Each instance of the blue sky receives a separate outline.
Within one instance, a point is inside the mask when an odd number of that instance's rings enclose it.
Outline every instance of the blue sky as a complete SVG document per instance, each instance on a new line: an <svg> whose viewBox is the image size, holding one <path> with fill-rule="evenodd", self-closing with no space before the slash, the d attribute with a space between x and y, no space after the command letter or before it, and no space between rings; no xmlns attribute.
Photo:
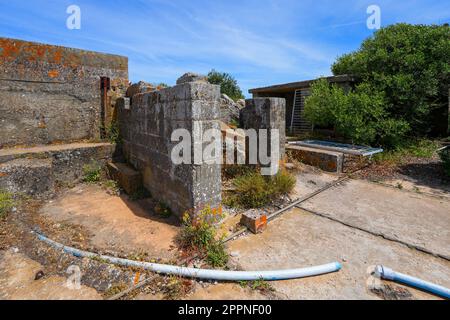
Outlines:
<svg viewBox="0 0 450 320"><path fill-rule="evenodd" d="M143 80L156 83L162 82L173 84L180 75L188 71L206 73L211 69L228 72L235 76L246 94L249 88L308 79L331 74L330 66L337 56L357 49L362 40L374 33L365 26L368 15L365 11L369 5L376 4L381 8L383 26L399 22L431 24L450 22L450 1L410 0L384 1L380 0L329 1L311 0L189 0L108 0L32 0L0 0L0 36L9 37L129 56L130 77L132 81ZM67 7L74 4L81 8L81 30L66 29Z"/></svg>

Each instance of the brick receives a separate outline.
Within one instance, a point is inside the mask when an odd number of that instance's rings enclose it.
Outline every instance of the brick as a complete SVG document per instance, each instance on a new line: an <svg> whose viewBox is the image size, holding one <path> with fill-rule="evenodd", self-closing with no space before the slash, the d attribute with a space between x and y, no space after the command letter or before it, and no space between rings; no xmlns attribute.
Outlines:
<svg viewBox="0 0 450 320"><path fill-rule="evenodd" d="M263 232L267 226L268 221L267 220L267 215L265 212L256 210L257 209L252 209L242 214L241 223L242 225L246 226L249 230L255 234Z"/></svg>

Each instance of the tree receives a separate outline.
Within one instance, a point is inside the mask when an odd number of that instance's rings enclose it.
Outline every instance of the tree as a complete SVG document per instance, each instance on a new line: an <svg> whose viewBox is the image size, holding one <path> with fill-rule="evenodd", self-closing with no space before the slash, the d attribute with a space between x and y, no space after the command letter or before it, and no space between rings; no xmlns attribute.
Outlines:
<svg viewBox="0 0 450 320"><path fill-rule="evenodd" d="M212 84L220 85L221 89L221 93L225 94L235 101L245 98L243 94L235 79L231 75L227 73L220 73L213 69L209 72L208 77L208 81Z"/></svg>
<svg viewBox="0 0 450 320"><path fill-rule="evenodd" d="M341 56L332 67L334 75L351 74L357 76L361 82L370 85L373 92L384 95L384 101L387 114L394 119L402 119L407 121L415 135L425 135L433 132L442 131L446 124L446 114L448 107L450 40L450 26L396 24L379 30L374 35L363 42L359 50L355 52Z"/></svg>

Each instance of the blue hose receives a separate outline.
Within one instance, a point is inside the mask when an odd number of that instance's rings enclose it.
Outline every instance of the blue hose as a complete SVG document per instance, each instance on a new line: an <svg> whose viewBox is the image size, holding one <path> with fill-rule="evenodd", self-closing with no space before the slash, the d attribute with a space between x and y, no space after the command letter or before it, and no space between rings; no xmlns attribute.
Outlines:
<svg viewBox="0 0 450 320"><path fill-rule="evenodd" d="M382 266L377 266L375 273L382 279L388 280L404 284L408 286L416 288L433 294L442 297L446 299L450 299L450 289L413 277L397 272L396 272L389 268Z"/></svg>

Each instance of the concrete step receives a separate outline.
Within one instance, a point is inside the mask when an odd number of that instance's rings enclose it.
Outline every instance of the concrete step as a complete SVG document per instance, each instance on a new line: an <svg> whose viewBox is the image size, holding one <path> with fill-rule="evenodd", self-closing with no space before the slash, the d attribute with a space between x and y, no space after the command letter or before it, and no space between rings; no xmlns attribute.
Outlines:
<svg viewBox="0 0 450 320"><path fill-rule="evenodd" d="M127 194L132 195L139 191L143 186L142 177L140 173L132 168L132 167L125 163L113 162L109 162L107 166L109 177L114 180L118 182L120 186L124 189Z"/></svg>

